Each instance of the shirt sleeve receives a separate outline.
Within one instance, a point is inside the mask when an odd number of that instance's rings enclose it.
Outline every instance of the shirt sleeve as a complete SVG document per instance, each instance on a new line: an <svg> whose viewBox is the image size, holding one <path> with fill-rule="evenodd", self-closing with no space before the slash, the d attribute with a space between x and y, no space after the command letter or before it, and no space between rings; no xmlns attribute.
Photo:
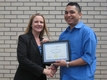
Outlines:
<svg viewBox="0 0 107 80"><path fill-rule="evenodd" d="M96 53L97 39L96 34L92 31L91 30L87 32L84 37L83 46L84 44L83 48L84 56L83 54L82 59L90 65L95 59L96 61Z"/></svg>

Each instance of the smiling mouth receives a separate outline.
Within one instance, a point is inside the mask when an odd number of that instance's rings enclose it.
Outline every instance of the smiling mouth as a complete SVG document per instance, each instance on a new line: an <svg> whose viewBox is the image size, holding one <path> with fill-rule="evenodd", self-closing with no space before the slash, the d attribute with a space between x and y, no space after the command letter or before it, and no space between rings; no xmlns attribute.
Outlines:
<svg viewBox="0 0 107 80"><path fill-rule="evenodd" d="M38 29L42 27L40 26L35 27L38 28Z"/></svg>
<svg viewBox="0 0 107 80"><path fill-rule="evenodd" d="M65 18L68 20L72 20L74 18Z"/></svg>
<svg viewBox="0 0 107 80"><path fill-rule="evenodd" d="M67 19L67 21L71 21L71 19Z"/></svg>

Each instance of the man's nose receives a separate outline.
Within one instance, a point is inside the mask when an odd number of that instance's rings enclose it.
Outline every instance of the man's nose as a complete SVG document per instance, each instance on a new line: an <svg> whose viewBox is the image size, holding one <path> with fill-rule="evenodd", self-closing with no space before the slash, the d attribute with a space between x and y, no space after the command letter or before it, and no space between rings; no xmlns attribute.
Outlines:
<svg viewBox="0 0 107 80"><path fill-rule="evenodd" d="M70 16L72 14L68 13L67 16Z"/></svg>

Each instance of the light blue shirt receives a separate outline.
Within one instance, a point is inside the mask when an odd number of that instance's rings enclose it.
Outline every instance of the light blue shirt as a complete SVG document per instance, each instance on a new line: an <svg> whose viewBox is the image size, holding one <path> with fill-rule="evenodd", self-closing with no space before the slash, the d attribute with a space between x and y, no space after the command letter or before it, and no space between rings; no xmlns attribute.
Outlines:
<svg viewBox="0 0 107 80"><path fill-rule="evenodd" d="M70 57L71 61L74 60L79 59L77 58L82 58L86 63L87 61L87 65L81 66L70 66L69 68L67 67L60 67L60 80L94 80L94 76L96 69L96 52L97 38L93 30L89 27L84 24L82 23L84 22L80 22L71 30L70 31L70 26L68 26L66 30L62 32L59 38L59 40L69 40L70 46Z"/></svg>

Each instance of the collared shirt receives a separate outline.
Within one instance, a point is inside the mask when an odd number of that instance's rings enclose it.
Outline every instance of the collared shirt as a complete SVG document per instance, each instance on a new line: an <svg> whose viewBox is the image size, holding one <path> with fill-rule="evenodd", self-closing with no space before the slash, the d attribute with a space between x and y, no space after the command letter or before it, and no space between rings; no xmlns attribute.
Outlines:
<svg viewBox="0 0 107 80"><path fill-rule="evenodd" d="M65 31L62 32L59 38L59 40L69 40L70 46L70 57L71 61L74 60L79 59L77 58L82 58L86 63L87 61L87 65L79 66L70 66L69 68L67 67L60 67L60 76L61 76L60 80L94 80L94 76L96 68L96 52L97 38L94 32L90 27L86 26L83 22L79 22L72 30L70 30L70 26L67 27Z"/></svg>

